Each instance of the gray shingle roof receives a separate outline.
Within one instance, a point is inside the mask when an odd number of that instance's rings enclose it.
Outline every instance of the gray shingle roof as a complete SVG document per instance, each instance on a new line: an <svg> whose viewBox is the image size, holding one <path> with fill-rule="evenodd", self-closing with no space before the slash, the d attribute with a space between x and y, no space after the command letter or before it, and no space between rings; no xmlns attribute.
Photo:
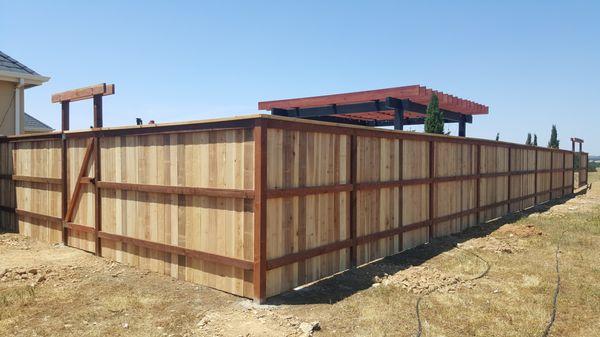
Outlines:
<svg viewBox="0 0 600 337"><path fill-rule="evenodd" d="M43 132L47 132L54 131L54 129L46 124L26 113L24 115L24 130L28 131Z"/></svg>
<svg viewBox="0 0 600 337"><path fill-rule="evenodd" d="M18 73L40 76L40 75L31 69L24 65L7 55L0 51L0 70Z"/></svg>

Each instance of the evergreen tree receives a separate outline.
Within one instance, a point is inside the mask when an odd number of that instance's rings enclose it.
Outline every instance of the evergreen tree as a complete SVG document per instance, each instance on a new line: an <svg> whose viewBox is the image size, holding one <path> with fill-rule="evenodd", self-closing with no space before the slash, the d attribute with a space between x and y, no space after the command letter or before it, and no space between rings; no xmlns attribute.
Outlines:
<svg viewBox="0 0 600 337"><path fill-rule="evenodd" d="M439 109L439 102L438 98L436 94L432 94L431 99L427 107L427 112L426 110L427 115L425 119L425 129L424 127L426 133L443 134L444 132L444 124L442 115Z"/></svg>
<svg viewBox="0 0 600 337"><path fill-rule="evenodd" d="M500 137L498 132L495 139L497 141L499 141Z"/></svg>
<svg viewBox="0 0 600 337"><path fill-rule="evenodd" d="M536 146L538 145L537 138L537 134L534 134L533 143L533 144L531 145Z"/></svg>
<svg viewBox="0 0 600 337"><path fill-rule="evenodd" d="M550 148L554 148L558 149L559 147L559 141L557 136L557 132L556 125L553 125L551 131L550 141L548 143L548 147Z"/></svg>
<svg viewBox="0 0 600 337"><path fill-rule="evenodd" d="M531 133L528 133L526 141L526 143L524 144L528 145L532 145L532 138Z"/></svg>

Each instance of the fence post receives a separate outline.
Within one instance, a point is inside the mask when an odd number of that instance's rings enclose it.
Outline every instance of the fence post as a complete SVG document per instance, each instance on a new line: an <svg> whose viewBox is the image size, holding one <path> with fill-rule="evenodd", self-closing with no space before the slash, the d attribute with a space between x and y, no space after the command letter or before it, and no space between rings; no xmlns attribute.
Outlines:
<svg viewBox="0 0 600 337"><path fill-rule="evenodd" d="M429 144L429 194L429 241L431 242L433 238L434 216L434 188L435 166L435 148L434 141L430 139Z"/></svg>
<svg viewBox="0 0 600 337"><path fill-rule="evenodd" d="M95 171L94 180L96 184L94 188L95 196L95 215L94 224L95 246L95 253L97 256L101 256L101 240L98 233L102 230L102 218L101 191L97 183L101 181L101 156L100 137L95 137L95 160L94 165Z"/></svg>
<svg viewBox="0 0 600 337"><path fill-rule="evenodd" d="M68 185L67 171L68 165L67 161L68 153L67 154L68 144L64 132L70 129L70 120L69 116L70 112L70 101L63 101L61 104L61 129L63 132L61 142L61 177L62 181L61 190L61 216L63 220L62 229L62 237L63 243L66 247L68 244L68 229L65 222L68 204Z"/></svg>
<svg viewBox="0 0 600 337"><path fill-rule="evenodd" d="M535 158L534 175L534 206L537 205L538 189L538 151L536 148L534 151Z"/></svg>
<svg viewBox="0 0 600 337"><path fill-rule="evenodd" d="M575 170L576 164L575 166L576 161L575 150L575 142L572 137L572 140L572 181L572 192L570 193L574 193L575 189Z"/></svg>
<svg viewBox="0 0 600 337"><path fill-rule="evenodd" d="M565 168L566 158L566 154L564 153L562 153L563 160L562 167L562 183L561 196L564 197L565 195L565 172L566 172Z"/></svg>
<svg viewBox="0 0 600 337"><path fill-rule="evenodd" d="M508 183L507 190L507 214L511 212L511 188L512 162L511 148L509 145L508 150L508 174L507 179Z"/></svg>
<svg viewBox="0 0 600 337"><path fill-rule="evenodd" d="M479 224L480 220L480 213L479 211L481 206L480 197L481 167L481 144L477 144L476 153L476 168L475 166L476 172L476 191L475 189L476 206L477 212L475 213L476 217L476 223Z"/></svg>
<svg viewBox="0 0 600 337"><path fill-rule="evenodd" d="M267 251L266 231L267 229L266 216L267 202L266 198L267 182L267 124L265 119L261 118L256 118L253 132L254 136L254 217L253 278L254 300L259 303L264 303L266 300L266 273Z"/></svg>
<svg viewBox="0 0 600 337"><path fill-rule="evenodd" d="M401 184L398 188L399 196L398 195L399 201L399 220L398 218L399 227L402 228L403 226L403 187ZM399 180L402 181L403 179L403 141L401 137L399 140ZM399 242L399 251L403 251L403 231L401 231L398 238Z"/></svg>
<svg viewBox="0 0 600 337"><path fill-rule="evenodd" d="M553 152L554 151L550 150L550 176L549 197L549 201L553 199L552 190L553 192L553 169L554 171L553 164Z"/></svg>
<svg viewBox="0 0 600 337"><path fill-rule="evenodd" d="M350 268L357 266L357 245L355 240L357 231L357 218L358 214L357 203L357 190L356 192L358 155L357 148L357 137L355 133L350 136L350 147L349 151L350 161L350 184L352 184L352 189L350 192L350 219L349 217L350 225L349 237L352 241L352 244L350 248Z"/></svg>

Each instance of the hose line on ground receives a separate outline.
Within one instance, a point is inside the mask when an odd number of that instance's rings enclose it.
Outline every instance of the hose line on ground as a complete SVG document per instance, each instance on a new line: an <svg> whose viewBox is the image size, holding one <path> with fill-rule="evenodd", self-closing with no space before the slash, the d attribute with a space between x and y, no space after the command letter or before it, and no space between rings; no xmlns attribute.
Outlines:
<svg viewBox="0 0 600 337"><path fill-rule="evenodd" d="M420 337L422 333L422 324L420 314L420 304L424 297L432 293L445 286L446 285L442 285L434 288L421 295L417 300L415 307L416 316L418 325L417 330L415 337ZM484 277L489 271L491 267L490 263L479 255L475 253L461 248L456 246L457 249L460 249L474 256L478 259L485 263L486 267L484 271L478 275L469 279L460 281L459 283L463 283L465 282L477 280Z"/></svg>
<svg viewBox="0 0 600 337"><path fill-rule="evenodd" d="M555 258L556 262L555 263L556 275L557 279L556 282L556 286L553 297L553 305L550 318L548 322L544 331L541 336L545 337L549 336L550 331L554 323L556 318L557 306L557 302L561 283L560 274L559 259L560 243L566 231L563 231L560 236L558 240L555 252Z"/></svg>

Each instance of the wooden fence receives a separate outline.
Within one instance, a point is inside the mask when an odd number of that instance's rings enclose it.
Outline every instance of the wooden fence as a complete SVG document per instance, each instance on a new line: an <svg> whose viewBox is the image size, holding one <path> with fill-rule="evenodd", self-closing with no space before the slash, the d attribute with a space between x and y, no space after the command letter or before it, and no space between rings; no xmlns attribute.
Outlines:
<svg viewBox="0 0 600 337"><path fill-rule="evenodd" d="M5 226L48 242L61 242L118 261L262 301L266 298L358 265L420 245L436 237L458 232L470 226L556 198L571 194L574 188L573 152L477 139L392 131L261 115L221 120L152 126L98 129L9 138L0 143L1 173L0 218ZM587 153L581 159L582 177L586 177ZM13 211L19 216L16 225Z"/></svg>

